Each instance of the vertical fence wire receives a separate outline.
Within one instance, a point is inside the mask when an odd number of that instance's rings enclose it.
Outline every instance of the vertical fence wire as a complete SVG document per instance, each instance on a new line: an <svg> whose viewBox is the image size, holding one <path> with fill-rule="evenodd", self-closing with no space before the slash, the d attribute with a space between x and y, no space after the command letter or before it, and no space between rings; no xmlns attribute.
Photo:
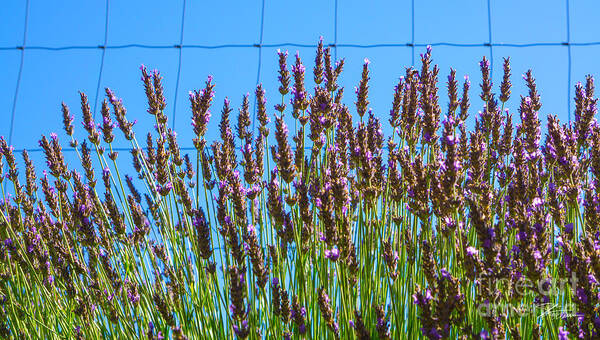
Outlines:
<svg viewBox="0 0 600 340"><path fill-rule="evenodd" d="M256 86L260 85L260 80L262 61L262 52L263 42L264 24L265 4L265 0L262 0L261 13L260 26L259 39L259 43L255 45L258 49L258 60L256 82ZM256 96L254 96L253 115L252 129L252 133L254 136L256 116L256 111L257 101Z"/></svg>
<svg viewBox="0 0 600 340"><path fill-rule="evenodd" d="M14 121L18 96L22 75L24 64L25 46L26 46L28 23L29 13L29 9L30 1L28 0L26 2L25 9L24 28L22 46L20 46L21 53L19 70L16 83L11 115L10 127L9 136L9 145L12 145L12 140L14 125Z"/></svg>
<svg viewBox="0 0 600 340"><path fill-rule="evenodd" d="M570 41L570 7L569 0L566 0L566 37L567 39L566 44L568 57L567 66L567 73L568 77L567 86L567 105L568 119L571 123L571 108L570 104L571 96L571 88L572 66L571 44Z"/></svg>
<svg viewBox="0 0 600 340"><path fill-rule="evenodd" d="M334 21L333 19L334 25L334 47L333 45L334 51L334 60L337 61L337 43L338 23L338 0L335 0L334 7Z"/></svg>
<svg viewBox="0 0 600 340"><path fill-rule="evenodd" d="M178 63L176 83L174 99L173 110L172 129L176 128L175 127L177 103L179 89L180 83L181 67L182 63L182 48L184 36L184 29L186 9L186 0L183 0L183 4L181 20L180 37L179 44L175 46L178 50Z"/></svg>
<svg viewBox="0 0 600 340"><path fill-rule="evenodd" d="M415 63L415 59L414 61L415 55L415 5L414 0L411 0L411 45L410 43L411 49L411 66L413 66L414 68Z"/></svg>
<svg viewBox="0 0 600 340"><path fill-rule="evenodd" d="M106 50L107 43L108 39L108 30L109 18L110 0L106 0L105 20L104 35L104 40L103 45L99 46L102 50L101 59L97 84L96 92L94 102L94 108L93 110L94 118L96 118L97 112L97 105L98 103L102 77L104 65Z"/></svg>
<svg viewBox="0 0 600 340"><path fill-rule="evenodd" d="M488 29L488 40L490 59L490 73L493 77L493 69L494 65L493 56L492 33L491 14L491 7L490 0L487 0L487 9Z"/></svg>

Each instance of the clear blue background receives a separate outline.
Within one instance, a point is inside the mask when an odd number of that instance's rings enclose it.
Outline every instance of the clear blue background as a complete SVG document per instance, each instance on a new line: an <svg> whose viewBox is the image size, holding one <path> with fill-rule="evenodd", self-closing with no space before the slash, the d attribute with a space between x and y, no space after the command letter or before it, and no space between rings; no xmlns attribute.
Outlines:
<svg viewBox="0 0 600 340"><path fill-rule="evenodd" d="M268 0L262 1L186 1L182 44L211 46L232 44L251 46L210 49L182 48L179 90L175 99L178 69L179 50L175 48L149 48L131 47L106 50L100 81L100 99L96 95L103 51L96 46L104 44L107 0L85 1L52 1L30 0L28 14L26 47L51 47L86 46L91 48L52 51L26 48L16 105L12 142L16 149L35 149L41 135L56 131L63 138L60 103L65 100L76 117L76 133L83 137L78 91L87 92L93 104L101 101L104 87L111 87L124 101L130 120L139 119L135 130L141 138L154 123L146 113L146 103L139 70L141 63L161 71L168 100L167 112L172 122L173 108L177 108L175 127L183 146L192 146L188 91L203 87L207 75L213 75L216 89L209 141L214 136L223 99L228 96L237 109L244 94L254 91L260 66L259 80L266 88L270 115L274 112L272 104L281 101L277 91L277 48L290 50L290 65L297 50L307 66L307 85L312 86L314 47L274 46L289 43L314 45L322 35L326 43L369 45L378 44L405 44L413 41L412 14L414 8L414 44L452 43L480 45L489 41L488 20L488 4L487 0L431 1L401 1L355 1L343 0L335 1L278 1ZM500 82L502 57L511 56L513 71L513 95L508 106L516 119L519 94L526 94L521 76L529 67L533 69L542 99L541 117L544 123L547 114L557 114L563 122L568 120L568 89L587 74L599 75L600 46L571 46L572 76L568 84L568 47L559 46L513 47L493 47L493 78L496 91ZM108 7L107 45L112 46L135 44L169 47L180 43L184 1L111 1ZM567 2L563 0L539 1L492 1L489 10L491 17L491 42L496 43L561 43L567 41ZM387 121L394 86L414 58L416 64L425 48L401 46L367 48L337 47L337 58L346 58L346 68L339 82L346 88L345 101L354 109L354 87L358 82L364 57L371 60L370 102L374 112ZM24 45L26 0L3 0L0 10L0 134L8 137L22 51L14 47ZM478 62L491 51L488 47L434 46L433 51L434 62L440 65L440 96L445 102L445 83L450 67L455 68L460 79L468 73L472 82L471 117L481 108L482 103L477 99L480 78ZM570 0L570 41L577 43L600 41L597 17L600 5L594 0ZM117 145L127 146L119 131ZM252 45L262 42L266 46L260 50ZM41 153L36 153L37 164L41 165ZM261 15L264 9L264 19L261 33Z"/></svg>

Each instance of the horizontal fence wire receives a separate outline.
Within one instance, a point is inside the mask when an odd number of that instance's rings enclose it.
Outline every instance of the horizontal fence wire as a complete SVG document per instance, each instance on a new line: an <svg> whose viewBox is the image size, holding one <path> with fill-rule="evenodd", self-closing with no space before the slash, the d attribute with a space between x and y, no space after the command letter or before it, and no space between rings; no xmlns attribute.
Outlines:
<svg viewBox="0 0 600 340"><path fill-rule="evenodd" d="M280 42L282 43L261 44L257 43L247 44L200 45L196 44L176 44L162 45L140 44L108 45L84 45L62 46L4 46L0 47L0 51L21 50L37 50L54 51L77 50L112 49L128 49L132 48L149 49L217 49L240 48L268 48L285 47L316 48L318 44L305 44L289 42ZM367 44L341 43L331 43L326 45L330 47L345 48L371 48L394 47L425 47L429 46L470 47L512 47L517 48L538 47L575 46L600 46L600 41L586 42L574 42L567 41L563 42L547 42L525 43L505 43L501 42L463 43L443 42L421 43L389 43Z"/></svg>

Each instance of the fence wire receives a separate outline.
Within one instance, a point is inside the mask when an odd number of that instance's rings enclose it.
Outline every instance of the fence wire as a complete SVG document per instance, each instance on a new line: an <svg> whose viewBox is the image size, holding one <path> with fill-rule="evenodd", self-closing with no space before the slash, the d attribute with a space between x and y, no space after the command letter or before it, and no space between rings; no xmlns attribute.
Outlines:
<svg viewBox="0 0 600 340"><path fill-rule="evenodd" d="M14 126L14 119L15 115L18 96L24 64L24 59L26 44L29 13L29 6L30 2L27 0L26 2L25 11L24 26L23 41L21 46L15 47L15 49L21 50L20 63L13 100L12 110L11 115L9 137L9 145L12 141L13 130Z"/></svg>
<svg viewBox="0 0 600 340"><path fill-rule="evenodd" d="M174 129L175 125L176 113L177 102L179 87L181 70L182 58L182 50L181 45L182 47L184 36L184 31L186 4L186 0L183 0L183 5L181 22L180 39L178 47L178 64L177 73L176 86L174 100L174 110L172 122L172 128Z"/></svg>
<svg viewBox="0 0 600 340"><path fill-rule="evenodd" d="M567 71L568 75L567 90L567 108L569 123L571 120L571 113L570 106L571 90L570 83L571 85L572 68L571 61L572 63L571 57L571 53L570 32L570 5L569 0L566 0L566 33L567 39L566 43L568 54Z"/></svg>
<svg viewBox="0 0 600 340"><path fill-rule="evenodd" d="M38 46L27 45L27 32L30 1L26 0L24 17L24 31L22 45L11 47L6 46L0 47L0 51L17 50L21 51L21 56L18 74L16 82L10 121L9 143L12 142L15 115L24 63L25 50L63 51L72 50L89 50L98 49L102 51L100 62L96 94L94 101L94 115L96 115L105 57L108 50L113 50L137 48L146 49L178 49L178 64L172 122L174 127L176 116L176 105L180 82L183 49L206 49L211 50L218 49L257 48L258 54L256 86L260 80L263 48L286 47L309 47L316 48L317 44L302 44L291 42L285 42L274 44L263 44L265 9L265 0L262 0L258 43L240 44L204 45L196 44L184 44L184 27L186 12L186 0L182 0L182 9L180 38L177 44L168 45L139 44L135 43L131 44L115 45L108 44L108 32L110 0L106 0L104 36L104 41L102 45ZM478 47L488 47L491 66L493 69L493 47L505 47L524 48L546 46L563 46L567 48L568 57L567 68L568 81L567 88L567 109L569 122L571 120L570 98L571 94L572 59L571 46L600 46L600 41L584 42L570 42L570 0L565 0L566 12L566 42L501 43L492 41L491 0L481 0L487 2L488 41L480 43L462 43L442 42L420 43L415 42L415 1L411 0L411 41L404 43L358 44L337 42L338 28L338 0L334 0L334 9L332 21L334 28L334 42L327 45L333 49L335 59L337 59L337 47L365 48L400 47L410 48L412 65L415 65L415 47L436 46L445 46L461 48ZM256 99L254 103L253 128L256 115ZM42 148L27 150L31 152L42 152ZM193 147L183 147L184 150L193 150Z"/></svg>
<svg viewBox="0 0 600 340"><path fill-rule="evenodd" d="M258 50L258 55L256 85L258 86L260 80L262 60L262 47L264 28L264 20L265 4L265 0L262 0L261 13L260 29L259 38L259 43L257 44ZM252 131L253 135L255 130L256 112L256 107L257 101L255 95L254 100L253 108Z"/></svg>
<svg viewBox="0 0 600 340"><path fill-rule="evenodd" d="M104 65L105 56L106 52L106 48L108 40L108 32L109 16L110 0L106 0L105 18L104 37L104 43L103 45L100 65L96 91L94 102L94 107L93 111L94 115L94 120L96 117L98 100L101 82Z"/></svg>

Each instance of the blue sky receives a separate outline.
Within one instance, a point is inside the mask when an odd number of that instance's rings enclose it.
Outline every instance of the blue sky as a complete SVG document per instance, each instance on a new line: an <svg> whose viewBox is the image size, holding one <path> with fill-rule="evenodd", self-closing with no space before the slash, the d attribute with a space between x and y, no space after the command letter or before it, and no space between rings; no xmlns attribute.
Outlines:
<svg viewBox="0 0 600 340"><path fill-rule="evenodd" d="M440 1L414 1L385 1L322 1L186 1L182 43L189 46L246 45L212 49L182 48L179 88L175 99L180 50L170 47L180 43L184 1L113 1L109 3L107 45L115 48L106 49L100 82L100 96L104 87L109 86L123 99L130 118L139 120L136 131L142 137L154 123L146 113L146 105L139 69L141 63L161 71L168 100L167 112L172 120L175 103L177 108L175 127L183 146L191 146L190 112L187 92L203 87L207 75L213 75L216 89L211 126L216 128L223 99L228 96L237 109L244 94L255 90L261 52L259 81L266 87L270 113L274 112L271 105L280 100L277 90L277 48L290 51L290 57L298 50L308 70L313 70L314 48L282 45L286 43L314 45L322 35L326 43L338 42L337 57L346 59L346 68L339 82L346 88L345 100L354 110L354 87L358 82L364 57L371 60L370 100L373 111L385 120L391 104L393 88L413 59L413 49L406 46L387 46L364 48L349 45L405 44L413 41L417 44L455 43L480 45L489 41L488 18L488 2L484 0ZM65 100L76 117L78 134L82 136L78 91L85 91L94 103L95 99L103 51L96 46L104 44L106 0L84 1L50 1L29 0L26 45L18 95L16 100L12 143L16 149L35 148L41 135L56 131L63 139L59 104ZM587 74L600 75L600 45L571 46L571 84L568 83L568 47L559 45L524 47L493 46L494 82L496 90L500 82L502 57L511 56L513 71L513 96L507 106L516 114L519 94L525 94L521 75L531 67L537 80L543 104L540 114L545 123L546 114L557 114L563 122L568 120L568 89ZM567 41L567 1L498 1L490 0L491 43L561 43ZM14 47L23 45L26 0L4 0L0 15L0 134L8 137L22 51ZM490 53L489 47L433 46L433 59L440 67L440 98L445 98L445 82L451 66L460 78L468 74L473 84L471 116L482 107L476 97L479 87L479 60ZM591 0L570 0L570 41L575 43L600 42L600 32L594 24L600 5ZM61 48L70 46L87 48L56 50L35 49L31 47ZM262 43L269 46L260 49L251 46L260 42L263 5ZM414 61L418 60L425 47L414 47ZM152 45L166 48L122 47L130 44ZM117 144L127 146L120 137Z"/></svg>

